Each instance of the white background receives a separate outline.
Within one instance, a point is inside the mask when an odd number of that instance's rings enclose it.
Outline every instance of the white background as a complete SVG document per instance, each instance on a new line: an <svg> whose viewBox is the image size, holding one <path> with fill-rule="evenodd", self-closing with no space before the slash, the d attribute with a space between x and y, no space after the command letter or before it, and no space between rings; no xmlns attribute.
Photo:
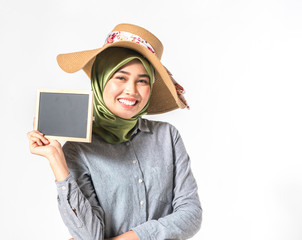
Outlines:
<svg viewBox="0 0 302 240"><path fill-rule="evenodd" d="M247 0L151 1L129 1L53 0L49 1L33 0L22 1L1 0L0 13L0 82L1 124L0 187L0 239L33 239L66 240L70 237L60 217L57 207L54 179L47 160L29 153L26 133L32 129L32 122L35 111L37 88L72 89L90 90L89 80L83 72L72 74L64 73L56 64L56 54L101 47L105 38L115 25L122 22L138 24L148 29L160 38L165 47L162 61L186 89L186 96L192 110L178 110L151 118L171 122L179 129L192 160L192 169L199 186L199 193L204 211L202 228L192 239L215 240L219 239L246 240L302 240L302 125L301 105L302 101L301 65L302 61L302 0Z"/></svg>

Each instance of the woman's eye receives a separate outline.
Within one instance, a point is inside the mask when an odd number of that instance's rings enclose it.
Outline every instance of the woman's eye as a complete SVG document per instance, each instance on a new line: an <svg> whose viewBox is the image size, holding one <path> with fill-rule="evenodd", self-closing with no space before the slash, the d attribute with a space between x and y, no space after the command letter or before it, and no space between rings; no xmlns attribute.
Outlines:
<svg viewBox="0 0 302 240"><path fill-rule="evenodd" d="M139 83L148 84L150 83L146 80L140 79L142 80L138 80Z"/></svg>
<svg viewBox="0 0 302 240"><path fill-rule="evenodd" d="M126 80L124 77L118 76L115 78L121 80Z"/></svg>

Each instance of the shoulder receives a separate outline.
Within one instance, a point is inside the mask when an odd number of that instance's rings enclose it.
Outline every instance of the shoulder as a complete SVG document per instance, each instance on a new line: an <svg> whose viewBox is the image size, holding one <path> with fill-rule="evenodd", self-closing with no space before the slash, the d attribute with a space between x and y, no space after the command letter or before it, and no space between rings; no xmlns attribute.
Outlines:
<svg viewBox="0 0 302 240"><path fill-rule="evenodd" d="M75 151L76 149L76 144L73 143L75 142L71 142L67 141L68 142L65 142L62 148L65 154L66 151Z"/></svg>
<svg viewBox="0 0 302 240"><path fill-rule="evenodd" d="M67 141L63 146L63 152L66 154L80 154L90 152L97 148L103 143L102 139L98 136L96 134L92 133L92 140L90 143L80 142L71 142Z"/></svg>
<svg viewBox="0 0 302 240"><path fill-rule="evenodd" d="M168 134L175 137L179 135L179 133L176 127L171 124L167 122L161 121L156 121L143 118L141 118L140 121L140 125L143 129L145 128L149 130L151 134L157 134L161 135L163 134L167 135Z"/></svg>
<svg viewBox="0 0 302 240"><path fill-rule="evenodd" d="M66 142L63 146L62 148L65 156L66 158L66 160L71 159L73 159L80 158L82 154L80 149L78 145L80 145L80 143L76 142Z"/></svg>
<svg viewBox="0 0 302 240"><path fill-rule="evenodd" d="M88 166L89 164L89 160L98 158L99 160L100 152L107 148L102 145L102 142L99 137L94 134L92 136L92 140L90 143L80 142L69 142L69 141L64 144L62 148L67 163L70 168L73 168L74 166L81 167Z"/></svg>
<svg viewBox="0 0 302 240"><path fill-rule="evenodd" d="M167 122L161 121L150 120L145 118L140 118L139 121L140 126L147 126L150 130L161 129L165 129L178 130L173 125Z"/></svg>

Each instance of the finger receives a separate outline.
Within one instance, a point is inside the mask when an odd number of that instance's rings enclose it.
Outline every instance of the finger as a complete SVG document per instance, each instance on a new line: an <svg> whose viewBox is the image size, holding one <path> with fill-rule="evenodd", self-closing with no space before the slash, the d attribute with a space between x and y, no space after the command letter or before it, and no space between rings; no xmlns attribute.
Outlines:
<svg viewBox="0 0 302 240"><path fill-rule="evenodd" d="M30 135L36 133L41 135L44 136L44 134L37 130L33 130L27 133L27 135Z"/></svg>
<svg viewBox="0 0 302 240"><path fill-rule="evenodd" d="M34 133L37 133L43 136L45 135L41 132L37 130L33 130Z"/></svg>
<svg viewBox="0 0 302 240"><path fill-rule="evenodd" d="M48 139L43 136L39 136L39 139L46 145L50 143Z"/></svg>
<svg viewBox="0 0 302 240"><path fill-rule="evenodd" d="M29 138L33 138L34 137L39 139L45 144L49 144L49 142L47 138L45 138L43 134L38 131L35 130L29 133Z"/></svg>
<svg viewBox="0 0 302 240"><path fill-rule="evenodd" d="M30 131L32 132L28 132L27 135L30 140L33 136L34 137L40 138L44 136L38 132L34 131Z"/></svg>
<svg viewBox="0 0 302 240"><path fill-rule="evenodd" d="M35 117L33 117L33 130L35 127Z"/></svg>
<svg viewBox="0 0 302 240"><path fill-rule="evenodd" d="M40 146L35 142L31 145L30 146L30 152L33 153L34 153L34 149L35 149Z"/></svg>
<svg viewBox="0 0 302 240"><path fill-rule="evenodd" d="M39 146L43 146L44 145L41 140L41 139L35 137L31 137L30 142L31 140L31 145L34 145L35 143Z"/></svg>

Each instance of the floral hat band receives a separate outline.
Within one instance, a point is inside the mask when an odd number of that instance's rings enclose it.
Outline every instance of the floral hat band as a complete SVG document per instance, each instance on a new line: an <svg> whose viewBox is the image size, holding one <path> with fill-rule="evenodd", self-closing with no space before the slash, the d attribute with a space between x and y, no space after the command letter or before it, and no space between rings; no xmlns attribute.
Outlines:
<svg viewBox="0 0 302 240"><path fill-rule="evenodd" d="M153 53L155 53L155 51L151 45L145 40L139 36L128 32L122 31L114 31L110 33L105 41L105 44L110 43L112 43L120 41L130 41L138 44L143 46L149 50Z"/></svg>

